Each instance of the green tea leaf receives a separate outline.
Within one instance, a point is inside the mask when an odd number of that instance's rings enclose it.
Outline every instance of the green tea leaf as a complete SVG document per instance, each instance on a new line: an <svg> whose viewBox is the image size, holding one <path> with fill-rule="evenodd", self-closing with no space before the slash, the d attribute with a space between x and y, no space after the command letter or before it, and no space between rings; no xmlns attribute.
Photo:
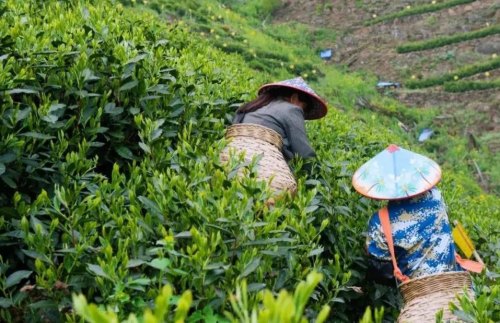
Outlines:
<svg viewBox="0 0 500 323"><path fill-rule="evenodd" d="M141 285L146 286L150 285L151 281L151 279L147 278L139 278L128 282L128 284L133 285Z"/></svg>
<svg viewBox="0 0 500 323"><path fill-rule="evenodd" d="M18 188L17 187L17 185L15 181L9 176L6 175L8 174L2 174L4 175L0 175L0 177L4 182L6 184L10 187L14 189Z"/></svg>
<svg viewBox="0 0 500 323"><path fill-rule="evenodd" d="M7 298L1 297L0 298L0 307L5 308L7 308L13 305L13 304L12 300Z"/></svg>
<svg viewBox="0 0 500 323"><path fill-rule="evenodd" d="M24 132L26 133L21 133L20 136L24 136L39 139L53 139L56 137L48 135L37 132Z"/></svg>
<svg viewBox="0 0 500 323"><path fill-rule="evenodd" d="M241 274L240 274L239 278L243 278L246 277L256 270L260 264L261 258L259 257L255 257L257 258L253 258L251 262L247 264L245 268Z"/></svg>
<svg viewBox="0 0 500 323"><path fill-rule="evenodd" d="M38 94L39 92L38 90L30 88L17 88L10 90L6 91L7 94Z"/></svg>
<svg viewBox="0 0 500 323"><path fill-rule="evenodd" d="M127 263L126 267L128 268L132 268L137 267L141 265L146 263L147 262L140 259L130 259Z"/></svg>
<svg viewBox="0 0 500 323"><path fill-rule="evenodd" d="M137 80L133 80L133 81L128 82L123 85L119 88L119 92L126 91L127 91L137 86L138 85L138 81Z"/></svg>
<svg viewBox="0 0 500 323"><path fill-rule="evenodd" d="M46 263L51 264L51 262L47 255L37 252L33 250L28 250L22 249L22 252L29 257L43 261Z"/></svg>
<svg viewBox="0 0 500 323"><path fill-rule="evenodd" d="M110 278L99 265L92 264L88 264L87 268L88 268L89 271L96 275L100 277L104 277L105 278L110 279Z"/></svg>
<svg viewBox="0 0 500 323"><path fill-rule="evenodd" d="M128 148L124 146L120 146L114 150L122 157L126 159L133 160L134 158L132 151Z"/></svg>
<svg viewBox="0 0 500 323"><path fill-rule="evenodd" d="M6 288L9 288L17 284L22 280L28 278L33 272L34 271L23 270L19 270L9 275L6 280L5 284Z"/></svg>
<svg viewBox="0 0 500 323"><path fill-rule="evenodd" d="M154 259L150 262L147 264L152 267L161 270L159 271L164 271L170 264L171 263L169 259L167 258L158 258Z"/></svg>
<svg viewBox="0 0 500 323"><path fill-rule="evenodd" d="M7 164L13 162L17 158L16 154L12 152L9 152L2 155L0 155L0 163L4 163Z"/></svg>
<svg viewBox="0 0 500 323"><path fill-rule="evenodd" d="M320 248L317 248L313 250L308 253L308 257L316 256L321 254L324 250L324 248L322 247L318 247Z"/></svg>

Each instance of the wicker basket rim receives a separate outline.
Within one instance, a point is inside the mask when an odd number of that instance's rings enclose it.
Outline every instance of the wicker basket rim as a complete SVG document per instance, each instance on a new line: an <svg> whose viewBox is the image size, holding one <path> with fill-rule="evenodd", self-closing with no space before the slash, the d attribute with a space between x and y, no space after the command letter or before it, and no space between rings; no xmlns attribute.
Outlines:
<svg viewBox="0 0 500 323"><path fill-rule="evenodd" d="M465 275L471 275L466 271L452 271L448 272L444 272L431 274L420 276L416 278L411 279L398 285L398 287L407 286L408 284L423 280L425 279L426 280L430 278L437 277L443 277L447 276L460 275L460 276Z"/></svg>
<svg viewBox="0 0 500 323"><path fill-rule="evenodd" d="M251 123L241 123L237 124L234 124L229 127L240 127L251 126L260 128L264 131L268 131L274 135L279 136L281 139L281 135L276 131L268 127L262 125Z"/></svg>
<svg viewBox="0 0 500 323"><path fill-rule="evenodd" d="M283 140L281 135L276 131L272 129L258 124L250 123L239 123L241 124L236 124L229 126L226 130L226 136L231 132L235 131L238 135L243 136L247 136L251 137L256 138L255 136L250 136L244 133L239 133L239 129L256 129L267 135L261 137L257 137L257 139L261 139L266 141L276 146L281 150L283 145Z"/></svg>

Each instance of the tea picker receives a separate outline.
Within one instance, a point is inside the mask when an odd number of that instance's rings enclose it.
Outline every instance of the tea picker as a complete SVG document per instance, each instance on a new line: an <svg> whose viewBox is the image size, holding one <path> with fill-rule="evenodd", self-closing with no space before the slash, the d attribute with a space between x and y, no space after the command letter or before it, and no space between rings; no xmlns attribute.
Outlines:
<svg viewBox="0 0 500 323"><path fill-rule="evenodd" d="M258 91L258 97L253 100L242 105L237 111L233 121L233 125L228 128L225 135L228 140L228 145L221 153L220 158L223 163L229 161L231 155L243 153L246 164L256 159L258 178L269 183L271 189L276 193L285 192L296 193L297 183L288 165L289 161L296 156L303 158L311 158L316 156L308 140L305 129L305 120L319 119L325 116L327 112L326 102L312 90L301 77L292 79L263 85ZM242 170L240 176L245 174Z"/></svg>
<svg viewBox="0 0 500 323"><path fill-rule="evenodd" d="M436 313L442 309L444 321L458 319L449 311L449 303L466 290L472 295L470 272L482 272L484 264L461 258L456 252L445 204L440 191L434 186L441 180L441 170L438 164L424 156L394 145L391 145L361 166L355 173L352 180L354 188L362 195L378 200L388 200L387 206L372 215L369 221L366 245L370 267L384 277L394 277L403 296L404 306L399 315L398 322L434 322Z"/></svg>

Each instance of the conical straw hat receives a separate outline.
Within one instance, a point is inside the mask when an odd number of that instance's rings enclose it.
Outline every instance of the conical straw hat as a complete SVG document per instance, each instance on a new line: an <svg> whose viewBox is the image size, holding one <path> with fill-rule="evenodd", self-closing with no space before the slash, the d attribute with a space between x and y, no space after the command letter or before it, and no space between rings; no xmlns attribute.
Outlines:
<svg viewBox="0 0 500 323"><path fill-rule="evenodd" d="M357 170L353 176L352 182L355 189L361 194L370 198L382 200L395 200L407 198L420 194L430 189L440 181L441 177L441 170L438 164L432 160L424 156L399 147L395 145L390 146L365 163Z"/></svg>
<svg viewBox="0 0 500 323"><path fill-rule="evenodd" d="M265 84L258 90L258 95L270 89L275 88L282 87L294 89L307 95L311 98L312 105L311 109L305 110L304 118L308 120L317 119L324 117L327 113L327 106L325 101L314 92L300 76L295 78L291 79L273 83Z"/></svg>

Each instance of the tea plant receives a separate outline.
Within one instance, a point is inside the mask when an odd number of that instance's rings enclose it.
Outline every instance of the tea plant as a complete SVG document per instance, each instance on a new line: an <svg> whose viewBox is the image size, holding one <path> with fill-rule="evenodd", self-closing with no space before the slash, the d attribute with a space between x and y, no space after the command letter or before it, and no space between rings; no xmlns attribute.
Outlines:
<svg viewBox="0 0 500 323"><path fill-rule="evenodd" d="M224 146L223 131L238 104L253 97L258 85L277 76L291 76L295 71L282 69L271 75L253 72L241 57L224 54L180 22L166 23L160 10L173 8L184 17L217 10L226 11L212 1L154 2L154 11L133 3L132 9L113 2L13 1L0 2L1 55L0 60L0 211L0 318L5 321L77 321L76 311L86 319L134 320L139 317L172 320L211 316L220 318L227 312L237 315L285 315L294 307L294 320L311 319L354 321L362 317L367 306L385 307L384 316L395 318L400 301L390 289L366 280L363 233L368 216L380 205L355 194L349 182L355 168L392 142L409 146L395 129L385 125L389 119L361 112L357 119L332 107L324 121L306 125L319 157L307 172L299 160L292 165L299 184L297 195L280 200L272 207L266 203L271 194L266 184L256 180L254 162L244 163L237 155L227 164L220 164L219 153ZM445 164L444 171L449 175L441 185L452 209L462 212L452 216L463 221L492 270L498 269L498 200L482 193L474 184ZM356 97L376 95L374 89L366 86L371 77L324 68L318 88L336 105L348 110L356 106ZM243 309L230 294L247 283L248 301ZM160 304L183 305L177 313L151 309L157 294ZM308 273L318 271L324 278L307 283ZM272 38L255 33L256 42ZM227 11L227 19L245 19ZM294 296L280 291L298 289ZM236 176L241 169L248 175L242 178ZM310 69L317 61L303 62ZM323 304L331 308L329 315Z"/></svg>
<svg viewBox="0 0 500 323"><path fill-rule="evenodd" d="M410 80L406 82L406 87L411 88L409 89L425 88L443 84L446 82L457 80L484 72L496 69L500 67L500 58L494 58L481 62L465 66L458 69L445 74L427 78L422 80Z"/></svg>
<svg viewBox="0 0 500 323"><path fill-rule="evenodd" d="M455 6L470 3L476 0L449 0L447 1L435 3L417 5L413 7L407 8L398 12L392 13L377 17L373 19L367 20L365 23L366 26L377 24L377 23L390 21L395 19L409 16L433 12L441 10Z"/></svg>
<svg viewBox="0 0 500 323"><path fill-rule="evenodd" d="M212 316L208 319L214 322L240 322L255 323L260 322L264 323L309 322L302 314L314 289L321 279L321 274L313 272L308 275L306 280L299 283L293 295L289 294L283 289L276 298L269 290L262 291L258 296L262 303L260 306L251 308L249 301L248 286L245 279L237 285L235 294L231 295L232 310L225 313L229 320L219 317ZM154 312L147 308L141 317L132 316L121 322L148 322L152 323L159 322L194 322L197 314L189 315L188 310L192 297L189 291L184 292L176 302L177 306L175 314L169 312L169 306L172 301L172 288L167 284L156 298ZM84 295L73 295L76 314L84 318L86 322L98 323L103 322L119 322L118 318L112 310L101 310L93 304L88 304ZM330 310L328 306L324 306L322 310L314 321L318 323L324 322Z"/></svg>
<svg viewBox="0 0 500 323"><path fill-rule="evenodd" d="M431 39L421 41L406 43L398 46L396 49L398 53L406 53L416 51L420 51L445 46L451 44L469 40L474 39L485 37L496 34L500 33L500 25L494 25L473 31L455 34L450 36L443 36Z"/></svg>
<svg viewBox="0 0 500 323"><path fill-rule="evenodd" d="M484 81L465 81L447 82L443 84L444 91L453 92L463 92L468 91L485 90L489 89L500 88L500 80L487 81L483 80Z"/></svg>

